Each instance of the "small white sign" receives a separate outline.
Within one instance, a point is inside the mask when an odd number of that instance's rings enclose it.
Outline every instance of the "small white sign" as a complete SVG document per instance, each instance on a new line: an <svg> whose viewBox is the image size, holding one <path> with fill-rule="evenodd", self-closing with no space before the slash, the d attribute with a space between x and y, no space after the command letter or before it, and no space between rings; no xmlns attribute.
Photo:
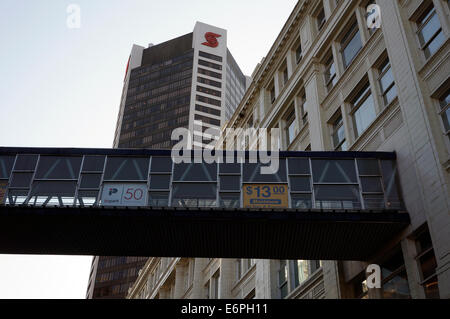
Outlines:
<svg viewBox="0 0 450 319"><path fill-rule="evenodd" d="M103 185L102 200L102 206L147 206L147 192L148 192L146 184L107 184L109 183Z"/></svg>

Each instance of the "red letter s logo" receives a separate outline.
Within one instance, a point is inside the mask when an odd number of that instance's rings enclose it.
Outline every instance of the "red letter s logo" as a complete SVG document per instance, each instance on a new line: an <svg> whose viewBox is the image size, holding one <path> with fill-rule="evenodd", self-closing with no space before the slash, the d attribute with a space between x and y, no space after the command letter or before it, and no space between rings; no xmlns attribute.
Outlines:
<svg viewBox="0 0 450 319"><path fill-rule="evenodd" d="M217 39L217 38L221 37L221 35L210 32L207 32L205 35L205 40L206 38L207 42L202 43L203 45L208 46L214 48L218 47L219 43Z"/></svg>

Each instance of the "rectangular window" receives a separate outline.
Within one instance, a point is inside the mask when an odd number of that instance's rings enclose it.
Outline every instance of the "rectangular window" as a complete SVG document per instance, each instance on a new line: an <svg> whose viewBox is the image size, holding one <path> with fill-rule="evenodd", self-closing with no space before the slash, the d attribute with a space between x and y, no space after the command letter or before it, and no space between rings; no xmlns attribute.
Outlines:
<svg viewBox="0 0 450 319"><path fill-rule="evenodd" d="M212 95L217 97L221 97L222 93L219 91L211 89L201 86L197 86L197 92L201 92L202 93Z"/></svg>
<svg viewBox="0 0 450 319"><path fill-rule="evenodd" d="M444 128L445 135L450 139L450 90L448 90L441 98L439 102L440 106L440 116L441 116Z"/></svg>
<svg viewBox="0 0 450 319"><path fill-rule="evenodd" d="M305 281L309 276L308 266L308 262L305 260L295 260L291 261L291 267L292 269L291 274L293 274L293 278L291 280L291 287L295 289L297 287Z"/></svg>
<svg viewBox="0 0 450 319"><path fill-rule="evenodd" d="M334 150L339 151L347 151L348 148L345 136L345 131L343 123L342 115L339 115L333 123L332 125L333 127L332 137Z"/></svg>
<svg viewBox="0 0 450 319"><path fill-rule="evenodd" d="M425 293L426 299L438 299L440 298L438 286L438 280L436 272L437 264L435 256L431 238L428 229L420 234L416 239L416 243L418 251L418 256L416 257L417 263L418 261L422 281L421 284L423 286Z"/></svg>
<svg viewBox="0 0 450 319"><path fill-rule="evenodd" d="M280 292L281 299L284 299L288 294L288 287L287 283L288 277L288 270L286 260L280 260L280 267L278 273L278 285Z"/></svg>
<svg viewBox="0 0 450 319"><path fill-rule="evenodd" d="M352 101L352 114L353 122L355 130L355 137L358 138L369 126L375 119L376 116L374 102L371 93L370 86L368 82L359 92L356 97Z"/></svg>
<svg viewBox="0 0 450 319"><path fill-rule="evenodd" d="M317 27L319 32L320 32L324 25L326 21L325 12L323 8L322 7L318 14L316 20L317 18Z"/></svg>
<svg viewBox="0 0 450 319"><path fill-rule="evenodd" d="M222 101L211 98L203 97L205 96L196 95L196 100L200 102L217 106L221 107L221 102Z"/></svg>
<svg viewBox="0 0 450 319"><path fill-rule="evenodd" d="M384 62L380 65L379 71L380 75L379 80L380 85L384 102L386 106L390 104L397 96L397 92L391 67L389 59L386 58Z"/></svg>
<svg viewBox="0 0 450 319"><path fill-rule="evenodd" d="M282 72L283 76L283 85L287 85L286 84L288 81L288 71L287 67L285 67Z"/></svg>
<svg viewBox="0 0 450 319"><path fill-rule="evenodd" d="M286 120L286 136L287 146L289 146L294 140L296 136L295 127L295 112L294 105L292 105L287 117L286 116L285 122Z"/></svg>
<svg viewBox="0 0 450 319"><path fill-rule="evenodd" d="M302 57L302 48L300 40L296 48L295 54L296 58L296 62L297 64L301 61Z"/></svg>
<svg viewBox="0 0 450 319"><path fill-rule="evenodd" d="M212 68L218 70L222 70L222 65L221 65L214 63L199 59L198 64L206 67Z"/></svg>
<svg viewBox="0 0 450 319"><path fill-rule="evenodd" d="M202 115L196 114L195 115L195 120L199 121L203 121L201 122L209 124L216 126L220 126L221 121L217 119L213 119Z"/></svg>
<svg viewBox="0 0 450 319"><path fill-rule="evenodd" d="M325 81L328 92L330 92L332 88L333 88L337 81L336 70L332 53L327 60L325 64Z"/></svg>
<svg viewBox="0 0 450 319"><path fill-rule="evenodd" d="M381 295L383 299L411 299L408 281L403 257L402 252L399 247L392 256L388 258L385 262L381 263L382 280L382 284Z"/></svg>
<svg viewBox="0 0 450 319"><path fill-rule="evenodd" d="M204 75L216 78L218 79L222 79L222 75L219 73L207 70L202 68L198 68L198 73Z"/></svg>
<svg viewBox="0 0 450 319"><path fill-rule="evenodd" d="M341 49L344 65L347 68L353 60L362 47L362 43L361 41L359 29L356 20L344 36L341 41Z"/></svg>
<svg viewBox="0 0 450 319"><path fill-rule="evenodd" d="M204 106L198 105L196 105L195 108L198 111L214 115L220 117L221 115L221 111L219 110Z"/></svg>
<svg viewBox="0 0 450 319"><path fill-rule="evenodd" d="M213 287L212 295L212 299L219 299L219 286L220 270L219 270L213 275L212 280Z"/></svg>
<svg viewBox="0 0 450 319"><path fill-rule="evenodd" d="M304 126L305 125L308 123L308 113L306 110L306 97L305 93L303 93L299 101L300 107L300 114L302 118L302 122Z"/></svg>
<svg viewBox="0 0 450 319"><path fill-rule="evenodd" d="M270 89L269 88L270 95L270 99L272 104L274 103L276 98L275 93L275 88L273 83L272 82Z"/></svg>
<svg viewBox="0 0 450 319"><path fill-rule="evenodd" d="M197 81L200 83L212 86L219 88L222 88L222 83L217 81L215 81L201 77L197 77Z"/></svg>
<svg viewBox="0 0 450 319"><path fill-rule="evenodd" d="M444 43L445 39L439 19L433 4L431 4L422 14L417 21L418 30L417 33L421 47L421 50L423 50L426 58L428 58L434 54L441 46Z"/></svg>
<svg viewBox="0 0 450 319"><path fill-rule="evenodd" d="M201 51L199 51L199 56L213 60L220 62L224 61L223 60L223 58L219 56L208 53Z"/></svg>

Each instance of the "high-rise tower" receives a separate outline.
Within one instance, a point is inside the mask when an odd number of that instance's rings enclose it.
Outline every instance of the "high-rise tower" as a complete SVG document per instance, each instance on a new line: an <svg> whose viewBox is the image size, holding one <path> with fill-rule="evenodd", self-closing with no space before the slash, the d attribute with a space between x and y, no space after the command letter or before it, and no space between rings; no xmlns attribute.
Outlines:
<svg viewBox="0 0 450 319"><path fill-rule="evenodd" d="M114 140L114 148L140 148L169 149L177 141L171 141L171 136L174 129L182 127L189 129L197 146L203 146L211 142L211 136L203 137L203 132L210 127L219 133L220 129L231 117L245 92L247 79L243 74L227 47L227 31L207 24L197 22L193 32L157 45L150 45L146 48L134 44L128 61ZM87 298L124 298L128 289L134 282L137 277L139 269L145 264L147 258L127 257L94 257L87 294Z"/></svg>

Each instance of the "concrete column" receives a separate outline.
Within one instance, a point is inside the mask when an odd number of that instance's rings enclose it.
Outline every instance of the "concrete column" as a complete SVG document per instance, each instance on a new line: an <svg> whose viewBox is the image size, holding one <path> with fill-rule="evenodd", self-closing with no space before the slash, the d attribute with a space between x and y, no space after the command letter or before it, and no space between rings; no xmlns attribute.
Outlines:
<svg viewBox="0 0 450 319"><path fill-rule="evenodd" d="M187 287L185 286L187 273L187 267L184 263L180 262L177 263L175 270L175 287L174 298L176 299L180 299L184 294Z"/></svg>
<svg viewBox="0 0 450 319"><path fill-rule="evenodd" d="M272 298L271 287L270 260L256 260L256 273L255 280L256 284L255 293L255 299L268 299Z"/></svg>
<svg viewBox="0 0 450 319"><path fill-rule="evenodd" d="M312 66L313 69L305 81L306 104L305 107L308 113L310 123L316 123L310 126L310 131L311 147L312 151L322 151L325 149L324 140L323 136L325 131L323 127L322 114L320 107L320 98L321 86L324 86L320 82L321 78L320 73L317 66Z"/></svg>
<svg viewBox="0 0 450 319"><path fill-rule="evenodd" d="M296 64L295 61L294 55L292 51L293 50L288 50L287 56L286 57L286 61L288 74L288 78L290 78L292 75Z"/></svg>
<svg viewBox="0 0 450 319"><path fill-rule="evenodd" d="M401 241L402 251L407 275L411 297L414 299L425 299L425 294L423 288L420 284L421 280L420 273L417 262L414 258L417 254L416 246L414 241L406 238Z"/></svg>
<svg viewBox="0 0 450 319"><path fill-rule="evenodd" d="M432 102L427 96L427 89L418 75L414 58L417 53L417 42L408 41L407 32L412 37L416 37L410 27L410 20L403 21L399 6L397 1L382 0L377 2L380 6L383 13L383 27L391 32L385 32L384 37L394 74L398 74L396 83L402 113L408 134L403 144L409 146L409 154L403 154L399 153L399 157L409 157L413 163L412 167L403 167L404 163L400 160L398 164L400 170L415 170L410 174L416 174L418 182L414 185L414 189L410 189L412 185L402 184L404 192L410 191L416 194L415 201L410 200L407 208L412 220L413 225L425 217L430 231L437 262L437 271L441 298L450 298L450 198L448 194L449 186L445 176L446 172L439 161L437 149L427 112L428 104ZM418 209L419 205L423 205L423 210Z"/></svg>
<svg viewBox="0 0 450 319"><path fill-rule="evenodd" d="M220 299L232 299L231 291L233 287L235 280L235 272L234 274L235 260L233 259L221 259L220 273L219 284L219 290L220 288L219 295Z"/></svg>
<svg viewBox="0 0 450 319"><path fill-rule="evenodd" d="M274 82L275 92L275 98L279 98L278 97L280 93L280 90L282 86L283 81L281 77L280 73L277 69L276 72L274 74Z"/></svg>
<svg viewBox="0 0 450 319"><path fill-rule="evenodd" d="M287 150L288 145L287 144L286 129L285 121L284 120L280 120L278 123L278 126L280 130L280 144L281 150Z"/></svg>
<svg viewBox="0 0 450 319"><path fill-rule="evenodd" d="M191 297L193 299L204 299L206 294L205 293L203 283L204 279L203 274L203 270L207 264L208 260L203 258L196 258L195 260L194 273L194 279Z"/></svg>
<svg viewBox="0 0 450 319"><path fill-rule="evenodd" d="M339 279L338 262L336 261L322 261L323 278L325 290L325 299L341 299Z"/></svg>
<svg viewBox="0 0 450 319"><path fill-rule="evenodd" d="M323 3L324 10L326 19L328 20L331 15L331 14L334 9L334 1L336 0L324 0Z"/></svg>
<svg viewBox="0 0 450 319"><path fill-rule="evenodd" d="M265 89L266 88L261 88L259 93L258 106L258 121L260 124L265 115L267 110L268 110L267 101L267 93Z"/></svg>

